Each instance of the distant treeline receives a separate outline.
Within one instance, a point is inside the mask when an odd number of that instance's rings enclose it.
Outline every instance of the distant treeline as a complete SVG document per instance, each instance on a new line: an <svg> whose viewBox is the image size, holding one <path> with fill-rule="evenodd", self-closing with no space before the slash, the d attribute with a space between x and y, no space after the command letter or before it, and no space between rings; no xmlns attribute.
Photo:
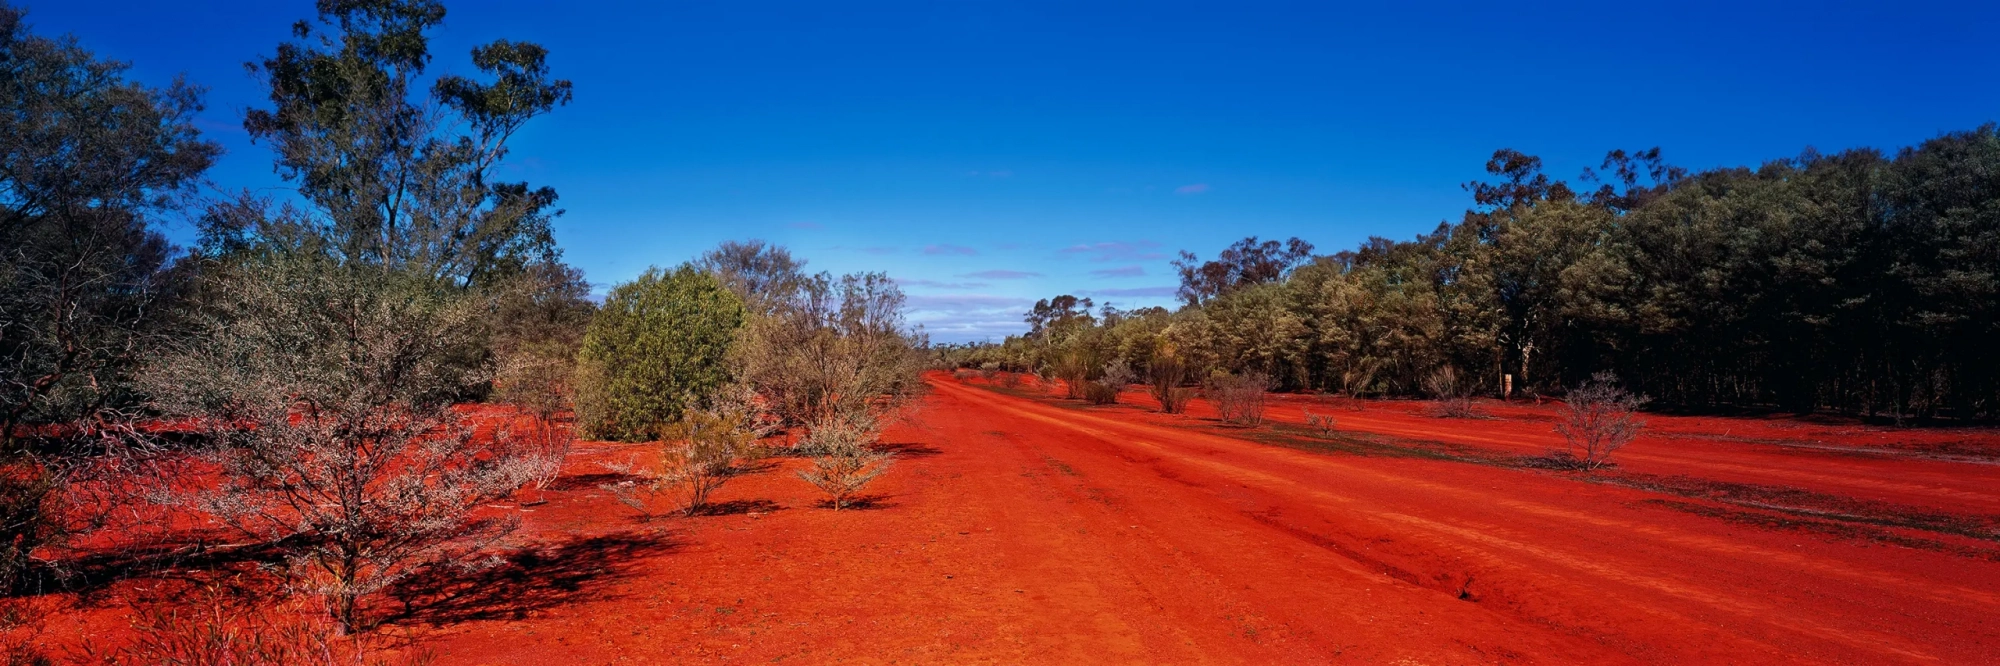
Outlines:
<svg viewBox="0 0 2000 666"><path fill-rule="evenodd" d="M1262 373L1279 388L1399 395L1424 393L1425 379L1448 366L1492 395L1510 374L1515 392L1556 393L1604 370L1663 405L1828 410L1873 416L1991 418L2000 412L2000 194L2000 130L1989 124L1898 151L1859 149L1693 173L1663 163L1657 150L1609 153L1599 172L1586 170L1574 185L1545 176L1538 158L1501 149L1486 166L1494 182L1467 183L1477 208L1409 242L1374 238L1354 249L1316 257L1309 243L1243 240L1208 262L1183 251L1180 261L1182 308L1093 309L1090 300L1064 296L1042 301L1026 316L1032 331L1004 342L942 349L947 363L1088 376L1117 359L1139 369L1167 354L1201 373Z"/></svg>

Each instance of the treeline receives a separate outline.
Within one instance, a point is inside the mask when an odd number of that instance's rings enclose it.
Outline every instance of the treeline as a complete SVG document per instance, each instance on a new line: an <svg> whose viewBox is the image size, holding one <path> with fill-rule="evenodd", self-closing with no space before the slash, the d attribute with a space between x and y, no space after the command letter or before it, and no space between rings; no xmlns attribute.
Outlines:
<svg viewBox="0 0 2000 666"><path fill-rule="evenodd" d="M114 544L133 545L186 518L267 554L253 573L276 574L272 589L317 595L342 632L367 630L383 618L368 602L405 581L487 557L518 520L494 505L560 474L574 434L660 444L618 491L646 512L653 494L669 493L691 513L763 436L793 428L810 464L800 475L842 507L890 458L872 447L886 415L920 388L924 340L903 322L904 296L884 274L811 274L784 249L757 242L728 244L671 270L652 270L595 304L581 272L563 262L550 225L560 214L554 189L501 179L510 136L571 100L572 84L551 74L541 45L500 39L471 49L469 75L429 75L428 35L443 23L444 7L433 0L319 2L319 15L250 67L267 87L268 100L243 118L251 139L270 147L292 194L211 196L198 186L221 149L196 130L201 90L184 82L158 89L125 79L127 65L98 58L70 39L33 35L20 10L0 4L0 393L0 617L22 616L10 600L59 588L69 580L64 547L88 532L116 529ZM193 220L201 233L192 248L174 248L157 229L174 218ZM515 406L501 419L472 418L460 405L479 400ZM0 661L34 663L34 644L0 642Z"/></svg>
<svg viewBox="0 0 2000 666"><path fill-rule="evenodd" d="M1609 153L1599 173L1587 170L1575 185L1543 175L1539 158L1501 149L1486 166L1493 181L1467 184L1476 205L1458 221L1406 242L1373 237L1357 248L1315 257L1310 243L1244 240L1206 262L1184 251L1179 262L1182 308L1120 311L1068 295L1042 301L1026 316L1032 331L999 343L942 350L947 363L1091 377L1114 359L1141 368L1164 354L1203 373L1259 373L1280 387L1382 395L1423 395L1426 381L1446 367L1484 392L1556 393L1607 370L1660 405L1831 411L1893 418L1994 418L2000 407L2000 130L1991 125L1947 134L1895 153L1862 148L1829 155L1811 152L1753 167L1691 172L1663 163L1657 150Z"/></svg>

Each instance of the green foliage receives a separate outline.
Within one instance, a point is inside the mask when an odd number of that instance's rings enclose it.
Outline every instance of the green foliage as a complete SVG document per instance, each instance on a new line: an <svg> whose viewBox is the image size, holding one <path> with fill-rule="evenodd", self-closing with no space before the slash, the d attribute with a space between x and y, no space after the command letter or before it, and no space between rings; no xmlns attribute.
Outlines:
<svg viewBox="0 0 2000 666"><path fill-rule="evenodd" d="M1207 263L1183 253L1181 310L1091 312L1088 300L1066 296L1039 302L1027 316L1031 331L998 344L939 350L948 366L993 362L1072 380L1116 359L1147 368L1156 349L1171 347L1189 374L1267 373L1280 388L1320 388L1347 394L1422 395L1438 368L1457 368L1451 402L1462 407L1473 394L1497 395L1507 375L1517 394L1559 393L1600 371L1613 371L1665 403L1696 406L1726 404L1908 417L1992 418L2000 411L2000 298L2000 179L2000 129L1990 126L1945 135L1889 156L1869 148L1696 173L1664 164L1657 149L1613 152L1576 187L1545 176L1538 157L1500 150L1486 166L1497 182L1467 184L1478 208L1409 242L1372 238L1357 248L1306 260L1310 245L1244 240Z"/></svg>
<svg viewBox="0 0 2000 666"><path fill-rule="evenodd" d="M180 81L156 90L125 79L127 65L97 58L70 38L53 39L32 35L20 9L0 5L0 60L6 67L0 82L0 457L19 454L14 439L23 429L75 421L140 402L130 388L130 373L160 331L160 303L171 290L170 245L148 225L150 216L174 208L177 198L190 192L221 149L200 138L192 120L201 107L197 88Z"/></svg>
<svg viewBox="0 0 2000 666"><path fill-rule="evenodd" d="M624 441L641 441L653 436L659 424L678 422L690 407L696 407L732 379L726 357L745 318L743 302L714 277L684 265L669 272L651 268L635 280L615 287L590 323L581 345L577 393L577 421L587 436Z"/></svg>

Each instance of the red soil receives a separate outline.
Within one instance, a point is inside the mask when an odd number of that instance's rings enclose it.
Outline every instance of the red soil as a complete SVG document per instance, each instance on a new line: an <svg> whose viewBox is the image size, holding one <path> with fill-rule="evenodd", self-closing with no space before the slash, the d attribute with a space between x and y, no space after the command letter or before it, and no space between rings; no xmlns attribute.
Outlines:
<svg viewBox="0 0 2000 666"><path fill-rule="evenodd" d="M1335 416L1343 433L1398 447L1460 446L1487 459L1301 450L1299 441L1264 443L1270 432L1221 429L1201 413L1167 417L1138 405L1094 407L967 386L934 374L935 393L884 440L905 455L874 487L873 507L832 512L792 472L800 462L784 458L719 490L722 514L641 522L596 485L610 477L596 462L642 453L643 447L587 444L543 504L529 507L513 566L450 587L458 596L419 608L394 626L423 636L445 664L755 662L816 663L1626 663L1978 663L2000 652L2000 534L1944 533L1875 516L1788 514L1783 492L1749 502L1634 487L1655 476L1801 490L1809 501L1854 500L1860 513L1910 506L1976 523L2000 512L1993 430L1883 430L1796 420L1652 417L1649 434L1618 455L1619 471L1597 475L1523 468L1506 460L1556 447L1549 407L1481 405L1494 418L1459 422L1423 416L1421 403L1367 403L1362 410L1312 408ZM128 592L118 587L50 628L57 642L117 642ZM1269 408L1278 421L1301 421L1300 404L1288 397Z"/></svg>

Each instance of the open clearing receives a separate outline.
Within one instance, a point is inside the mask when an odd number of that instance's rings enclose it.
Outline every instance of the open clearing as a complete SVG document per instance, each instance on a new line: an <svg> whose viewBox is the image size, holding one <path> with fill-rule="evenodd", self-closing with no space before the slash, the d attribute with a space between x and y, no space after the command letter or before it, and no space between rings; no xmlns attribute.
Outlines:
<svg viewBox="0 0 2000 666"><path fill-rule="evenodd" d="M1317 437L1300 426L1307 396L1277 396L1262 429L1224 428L1202 411L1163 416L1137 391L1116 406L1087 407L1028 388L1007 391L932 374L933 391L884 441L903 455L866 508L832 512L792 472L801 461L779 457L721 489L712 515L642 521L598 486L617 477L597 463L640 453L639 445L586 444L542 503L529 506L510 565L465 579L429 582L390 628L424 639L444 663L1002 663L1983 662L2000 652L2000 434L1988 429L1896 429L1791 419L1651 416L1647 434L1619 454L1617 469L1596 473L1542 469L1534 458L1559 445L1546 407L1484 403L1482 420L1432 419L1419 402L1311 403L1340 421L1337 434ZM135 579L112 585L50 628L52 638L118 642L134 600L167 583Z"/></svg>

